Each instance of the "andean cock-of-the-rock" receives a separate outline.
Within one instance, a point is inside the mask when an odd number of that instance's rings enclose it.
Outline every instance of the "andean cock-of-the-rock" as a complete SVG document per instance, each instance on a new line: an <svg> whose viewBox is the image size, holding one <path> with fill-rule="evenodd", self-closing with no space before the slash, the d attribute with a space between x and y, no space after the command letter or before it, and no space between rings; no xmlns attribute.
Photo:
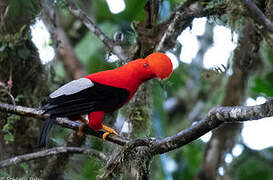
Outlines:
<svg viewBox="0 0 273 180"><path fill-rule="evenodd" d="M173 69L172 63L169 57L162 53L157 52L151 54L144 59L140 59L134 60L116 69L98 72L70 82L64 85L49 95L48 104L43 107L45 113L49 114L46 120L39 139L39 147L44 147L48 138L50 130L52 127L57 117L67 117L72 120L79 120L83 122L83 124L78 131L78 135L82 135L82 130L85 125L87 125L86 120L80 116L88 114L88 124L92 129L97 130L104 129L106 132L102 135L104 140L110 133L117 134L112 128L106 126L102 124L104 113L112 112L118 109L128 102L133 96L142 83L153 78L157 78L161 80L168 78L171 74Z"/></svg>

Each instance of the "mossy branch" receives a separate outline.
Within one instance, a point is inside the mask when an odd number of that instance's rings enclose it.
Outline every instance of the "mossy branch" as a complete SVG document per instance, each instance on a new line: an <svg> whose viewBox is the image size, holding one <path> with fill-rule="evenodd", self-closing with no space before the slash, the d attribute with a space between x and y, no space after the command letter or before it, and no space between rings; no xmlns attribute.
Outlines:
<svg viewBox="0 0 273 180"><path fill-rule="evenodd" d="M28 161L46 157L59 154L70 153L84 154L91 155L105 162L108 159L106 155L103 153L93 149L88 148L74 147L55 147L57 148L53 148L40 151L32 153L21 155L11 158L6 160L0 161L0 168L8 167L9 166L20 163Z"/></svg>
<svg viewBox="0 0 273 180"><path fill-rule="evenodd" d="M126 159L128 156L132 156L132 153L140 153L137 151L143 150L145 147L145 152L149 152L152 156L165 153L179 148L195 140L203 135L208 132L218 127L223 123L233 122L242 122L250 120L257 120L266 117L273 117L273 100L269 100L265 103L260 105L252 106L235 106L231 107L223 106L216 106L210 110L205 118L192 126L188 128L183 130L172 136L166 137L162 139L158 138L146 138L129 141L117 136L113 135L109 135L106 140L110 141L117 144L124 146L122 151L127 153L122 155L122 159ZM15 106L3 103L0 102L0 111L10 113L16 114L24 116L28 116L40 119L44 119L43 111L37 109L20 106ZM56 123L57 124L64 127L76 130L79 128L80 124L69 120L65 118L57 118ZM114 157L112 163L109 162L110 166L121 167L124 165L123 160L114 161L116 158L120 159L119 154ZM93 131L89 128L83 129L86 134L92 135L101 138L103 132L101 131L97 132Z"/></svg>
<svg viewBox="0 0 273 180"><path fill-rule="evenodd" d="M18 114L18 115L31 117L36 118L41 120L45 120L45 117L48 115L42 113L45 112L39 109L32 108L21 106L15 106L8 104L7 104L0 102L0 111L14 114ZM70 121L69 119L65 118L57 118L55 124L56 124L63 127L75 130L78 130L81 125L81 123L79 122ZM111 135L107 136L106 140L122 146L124 145L129 141L117 136L113 134L109 134ZM84 133L88 135L92 135L97 137L102 138L102 136L104 132L102 131L95 131L88 127L87 127L83 129Z"/></svg>

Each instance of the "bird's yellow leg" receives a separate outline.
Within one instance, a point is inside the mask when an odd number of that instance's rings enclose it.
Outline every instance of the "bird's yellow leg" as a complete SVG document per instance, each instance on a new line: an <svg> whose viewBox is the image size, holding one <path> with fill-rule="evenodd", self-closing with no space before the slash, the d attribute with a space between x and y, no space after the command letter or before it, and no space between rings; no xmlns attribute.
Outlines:
<svg viewBox="0 0 273 180"><path fill-rule="evenodd" d="M106 132L103 134L102 138L105 142L106 137L110 134L114 134L118 136L118 133L113 129L109 127L102 124L102 130L103 128Z"/></svg>
<svg viewBox="0 0 273 180"><path fill-rule="evenodd" d="M83 136L83 129L87 124L87 120L84 118L82 117L78 120L81 121L83 123L79 128L78 132L77 133L78 136L81 137Z"/></svg>

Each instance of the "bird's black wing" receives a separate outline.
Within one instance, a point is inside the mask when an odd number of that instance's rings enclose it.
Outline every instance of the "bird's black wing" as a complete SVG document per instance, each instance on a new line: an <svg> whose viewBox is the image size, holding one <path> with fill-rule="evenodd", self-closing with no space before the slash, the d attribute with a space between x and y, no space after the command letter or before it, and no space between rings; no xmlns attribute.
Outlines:
<svg viewBox="0 0 273 180"><path fill-rule="evenodd" d="M63 117L79 115L87 114L93 111L103 111L107 112L115 110L116 108L125 103L129 96L130 92L127 90L122 88L118 88L106 85L91 81L85 78L77 79L66 84L50 94L49 99L49 103L42 108L50 115L47 119L45 123L39 139L39 147L44 147L48 138L50 130L52 127L57 116L58 117Z"/></svg>
<svg viewBox="0 0 273 180"><path fill-rule="evenodd" d="M106 112L115 110L118 106L123 104L128 99L130 92L127 90L122 88L118 88L111 86L101 84L90 80L85 78L82 78L71 82L63 86L52 93L49 98L49 102L44 108L46 113L50 114L52 116L58 117L62 117L87 114L93 111L99 111L101 110Z"/></svg>

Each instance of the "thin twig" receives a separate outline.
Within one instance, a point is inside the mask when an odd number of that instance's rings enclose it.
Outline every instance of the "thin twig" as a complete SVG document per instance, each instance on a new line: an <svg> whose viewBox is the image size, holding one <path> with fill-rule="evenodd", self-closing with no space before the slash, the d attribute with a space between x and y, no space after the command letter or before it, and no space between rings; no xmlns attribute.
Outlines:
<svg viewBox="0 0 273 180"><path fill-rule="evenodd" d="M11 93L11 91L10 93L11 87L8 85L6 85L2 82L0 82L0 87L1 87L4 89L0 90L0 92L3 92L7 94L10 98L14 106L16 105L15 100L15 99Z"/></svg>
<svg viewBox="0 0 273 180"><path fill-rule="evenodd" d="M127 58L128 58L123 50L120 45L116 44L113 40L106 36L104 32L100 29L90 17L76 6L71 0L65 0L67 1L67 5L70 11L84 23L87 28L91 31L104 43L106 47L112 51L119 59L125 62L126 62Z"/></svg>
<svg viewBox="0 0 273 180"><path fill-rule="evenodd" d="M53 148L36 152L22 155L17 156L6 160L0 161L0 168L3 168L9 166L18 164L24 162L37 159L43 158L49 156L66 153L70 153L85 154L93 156L105 162L108 160L107 156L103 153L93 149L88 148L76 147L55 147L57 148Z"/></svg>
<svg viewBox="0 0 273 180"><path fill-rule="evenodd" d="M5 20L5 19L7 16L9 10L9 6L7 6L5 10L4 14L0 14L0 27L3 27L1 28L6 29Z"/></svg>
<svg viewBox="0 0 273 180"><path fill-rule="evenodd" d="M47 115L42 113L45 112L39 109L32 108L20 106L14 106L9 104L1 103L0 101L0 111L10 113L17 114L23 116L33 117L39 119L44 120ZM75 130L78 130L81 125L81 123L79 122L70 121L69 119L65 118L57 118L55 122L55 124L59 125L60 126ZM122 146L126 144L129 141L113 134L109 134L111 135L107 136L106 140ZM102 131L95 131L90 128L87 125L83 130L84 133L90 135L95 136L101 138L104 132Z"/></svg>
<svg viewBox="0 0 273 180"><path fill-rule="evenodd" d="M242 4L244 5L247 10L247 14L251 15L250 16L255 22L256 23L266 29L269 33L273 34L273 24L264 14L256 5L253 1L249 0L241 0Z"/></svg>
<svg viewBox="0 0 273 180"><path fill-rule="evenodd" d="M185 29L179 28L176 27L178 26L182 26L178 24L180 24L185 23L190 24L190 23L193 19L194 18L190 18L189 22L188 20L187 22L185 18L183 22L182 20L184 13L187 16L186 10L187 12L189 8L192 4L197 2L197 0L188 0L185 2L173 12L169 19L167 20L169 25L168 26L168 27L164 33L160 41L156 47L155 50L156 52L164 50L166 45L169 40L173 41L171 46L173 46L173 44L175 44L178 34L184 30ZM169 47L167 47L167 48L171 48ZM186 25L185 27L187 27ZM176 32L178 33L175 33Z"/></svg>

